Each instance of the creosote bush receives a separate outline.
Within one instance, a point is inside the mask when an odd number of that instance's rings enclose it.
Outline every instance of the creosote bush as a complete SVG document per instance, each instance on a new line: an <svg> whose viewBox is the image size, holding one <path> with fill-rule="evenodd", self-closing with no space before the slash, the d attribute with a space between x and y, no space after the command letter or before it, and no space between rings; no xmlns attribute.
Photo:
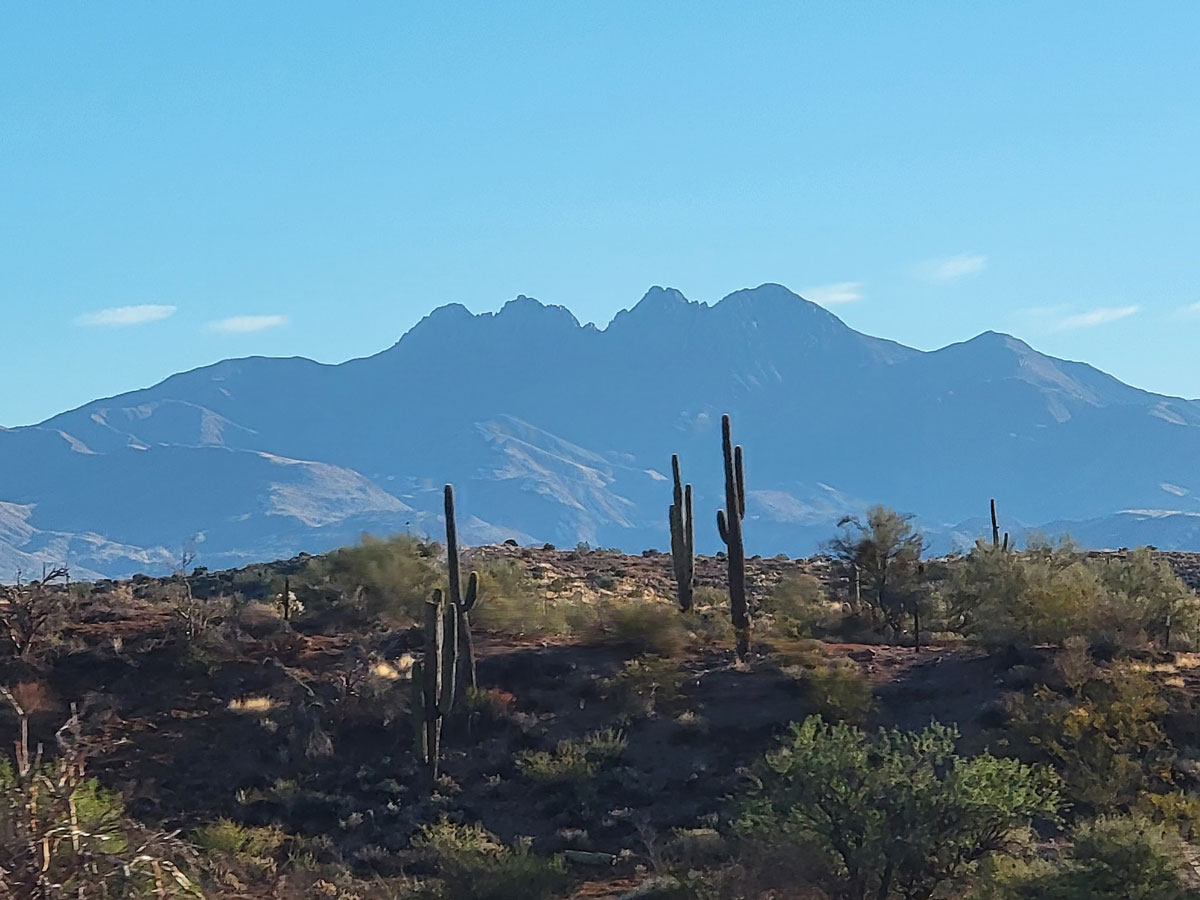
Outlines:
<svg viewBox="0 0 1200 900"><path fill-rule="evenodd" d="M622 648L634 654L652 654L662 657L674 657L680 655L687 646L688 636L686 625L678 610L666 603L648 602L634 602L607 606L600 611L600 618L594 626L593 640Z"/></svg>
<svg viewBox="0 0 1200 900"><path fill-rule="evenodd" d="M535 781L554 784L580 784L588 781L600 772L613 767L627 749L627 738L623 733L614 729L604 729L578 739L567 739L559 742L553 751L526 751L517 758L518 767L525 776Z"/></svg>
<svg viewBox="0 0 1200 900"><path fill-rule="evenodd" d="M1105 817L1081 825L1074 833L1068 846L1053 859L997 866L972 896L973 900L1195 900L1200 897L1200 891L1188 886L1189 864L1186 848L1178 835L1160 825L1138 817Z"/></svg>
<svg viewBox="0 0 1200 900"><path fill-rule="evenodd" d="M308 585L332 592L337 603L361 608L365 613L399 623L417 621L421 616L425 602L442 578L435 563L440 548L436 544L423 542L410 535L400 534L386 539L364 535L358 546L342 548L311 562L304 578Z"/></svg>
<svg viewBox="0 0 1200 900"><path fill-rule="evenodd" d="M413 846L425 852L437 868L439 884L423 892L427 896L455 900L543 900L559 895L569 881L564 862L559 857L545 858L533 855L529 839L519 840L510 847L478 824L464 825L443 821L423 827L413 841Z"/></svg>

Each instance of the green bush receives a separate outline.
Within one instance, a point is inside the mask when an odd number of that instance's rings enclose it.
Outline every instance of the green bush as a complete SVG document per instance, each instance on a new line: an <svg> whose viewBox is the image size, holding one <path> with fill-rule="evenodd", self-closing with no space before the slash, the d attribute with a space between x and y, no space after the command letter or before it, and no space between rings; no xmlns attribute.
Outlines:
<svg viewBox="0 0 1200 900"><path fill-rule="evenodd" d="M1126 648L1166 642L1169 630L1172 647L1192 647L1200 635L1200 599L1175 576L1164 561L1155 560L1147 548L1119 557L1089 558L1069 546L1038 546L1022 553L1006 552L980 541L969 554L952 567L942 592L950 627L987 645L1063 643L1070 636L1081 636L1093 643Z"/></svg>
<svg viewBox="0 0 1200 900"><path fill-rule="evenodd" d="M1059 691L1044 683L1037 685L1031 694L1017 694L1009 699L1009 733L1024 753L1053 766L1062 777L1068 799L1098 813L1129 808L1143 791L1170 788L1175 751L1160 722L1168 706L1148 676L1122 665L1090 668L1079 658L1081 646L1074 645L1058 657L1057 676L1065 682Z"/></svg>
<svg viewBox="0 0 1200 900"><path fill-rule="evenodd" d="M855 724L862 724L874 705L874 697L871 686L855 664L848 660L840 660L830 665L823 665L805 670L805 696L815 711L828 721L845 721Z"/></svg>
<svg viewBox="0 0 1200 900"><path fill-rule="evenodd" d="M623 604L614 604L605 608L594 628L594 639L599 642L606 643L622 648L634 654L652 654L662 657L672 657L680 655L686 647L688 638L686 626L678 610L666 603L648 602L634 602Z"/></svg>
<svg viewBox="0 0 1200 900"><path fill-rule="evenodd" d="M786 637L811 637L814 633L823 632L837 622L841 615L830 601L823 585L818 579L809 574L787 574L761 603L761 611L769 617L770 631Z"/></svg>
<svg viewBox="0 0 1200 900"><path fill-rule="evenodd" d="M988 755L961 757L954 752L956 731L937 724L917 733L882 729L870 735L848 724L830 725L815 716L792 728L787 738L753 768L751 785L741 803L734 829L742 840L795 857L813 856L825 862L834 895L851 900L890 896L927 897L964 879L982 859L1007 851L1011 831L1028 827L1034 818L1055 816L1058 805L1057 780L1052 772Z"/></svg>
<svg viewBox="0 0 1200 900"><path fill-rule="evenodd" d="M193 843L205 851L222 854L238 859L265 859L275 856L288 836L278 827L259 827L243 826L225 817L197 829L193 836Z"/></svg>
<svg viewBox="0 0 1200 900"><path fill-rule="evenodd" d="M340 602L360 607L369 614L399 621L420 620L426 601L442 578L436 564L437 546L424 543L409 535L403 534L384 539L363 535L360 545L336 550L323 559L312 560L303 579L310 585L332 590Z"/></svg>
<svg viewBox="0 0 1200 900"><path fill-rule="evenodd" d="M543 900L557 895L569 882L564 862L558 857L548 859L533 855L529 839L518 840L511 848L478 824L462 825L443 821L436 824L424 826L414 839L413 846L427 853L438 869L441 885L437 895L448 900Z"/></svg>
<svg viewBox="0 0 1200 900"><path fill-rule="evenodd" d="M570 607L576 604L569 600L551 599L545 591L538 591L522 566L512 561L498 561L479 567L479 600L471 615L473 625L483 630L504 634L535 636L569 634L573 631Z"/></svg>
<svg viewBox="0 0 1200 900"><path fill-rule="evenodd" d="M1194 900L1200 893L1185 886L1187 866L1183 843L1176 834L1147 820L1130 817L1100 818L1084 825L1074 833L1072 842L1058 860L1034 865L1014 871L998 873L975 895L982 900L1149 900Z"/></svg>
<svg viewBox="0 0 1200 900"><path fill-rule="evenodd" d="M525 751L517 757L517 764L524 775L534 781L557 784L577 784L589 781L598 773L613 766L623 754L627 746L627 739L623 733L614 729L605 729L578 739L568 739L559 742L553 751Z"/></svg>

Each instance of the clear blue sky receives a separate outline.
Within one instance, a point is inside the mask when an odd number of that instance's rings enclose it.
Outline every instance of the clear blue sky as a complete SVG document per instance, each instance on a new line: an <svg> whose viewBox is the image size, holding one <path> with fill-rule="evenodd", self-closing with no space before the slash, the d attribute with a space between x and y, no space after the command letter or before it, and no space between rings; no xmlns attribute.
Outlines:
<svg viewBox="0 0 1200 900"><path fill-rule="evenodd" d="M1070 2L500 3L288 3L4 4L0 19L0 425L18 425L230 355L302 355L332 362L384 349L435 305L456 301L483 312L520 293L571 307L581 319L603 324L656 283L705 301L769 280L811 293L857 328L928 349L991 329L1014 332L1048 353L1087 360L1140 387L1200 397L1200 4Z"/></svg>

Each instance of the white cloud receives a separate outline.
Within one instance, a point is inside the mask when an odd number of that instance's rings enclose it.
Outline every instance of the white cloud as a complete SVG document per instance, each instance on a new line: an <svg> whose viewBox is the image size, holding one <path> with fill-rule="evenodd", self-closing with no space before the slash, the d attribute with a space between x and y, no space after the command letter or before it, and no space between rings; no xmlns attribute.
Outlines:
<svg viewBox="0 0 1200 900"><path fill-rule="evenodd" d="M862 299L864 283L860 282L841 282L820 286L811 287L800 291L801 295L807 299L822 306L826 306L850 303Z"/></svg>
<svg viewBox="0 0 1200 900"><path fill-rule="evenodd" d="M919 278L933 283L948 284L980 273L987 267L988 258L982 254L968 252L951 256L927 260L915 266L915 273Z"/></svg>
<svg viewBox="0 0 1200 900"><path fill-rule="evenodd" d="M131 306L109 308L80 315L73 321L77 326L90 327L116 327L140 325L168 318L178 310L174 305L135 305Z"/></svg>
<svg viewBox="0 0 1200 900"><path fill-rule="evenodd" d="M1190 318L1200 317L1200 302L1195 302L1180 308L1176 311L1176 314L1181 317Z"/></svg>
<svg viewBox="0 0 1200 900"><path fill-rule="evenodd" d="M241 334L252 333L279 327L288 323L289 317L281 315L258 315L256 316L238 316L216 321L209 323L209 329L216 332L226 334Z"/></svg>
<svg viewBox="0 0 1200 900"><path fill-rule="evenodd" d="M1103 307L1066 317L1057 322L1052 329L1056 331L1071 330L1096 326L1111 323L1136 314L1142 309L1137 305L1121 307Z"/></svg>

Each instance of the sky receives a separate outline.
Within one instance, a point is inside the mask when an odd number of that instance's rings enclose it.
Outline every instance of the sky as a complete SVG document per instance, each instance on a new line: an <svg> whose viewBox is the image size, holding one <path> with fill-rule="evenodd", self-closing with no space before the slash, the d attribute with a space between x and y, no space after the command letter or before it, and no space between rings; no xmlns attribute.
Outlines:
<svg viewBox="0 0 1200 900"><path fill-rule="evenodd" d="M1141 388L1200 398L1200 3L751 2L285 3L6 4L0 10L0 423L11 428L229 356L300 355L331 363L384 350L433 307L454 301L483 313L521 293L571 308L580 320L604 324L656 284L705 302L762 282L780 282L831 309L854 328L929 350L992 329L1016 334L1046 353L1089 362Z"/></svg>

